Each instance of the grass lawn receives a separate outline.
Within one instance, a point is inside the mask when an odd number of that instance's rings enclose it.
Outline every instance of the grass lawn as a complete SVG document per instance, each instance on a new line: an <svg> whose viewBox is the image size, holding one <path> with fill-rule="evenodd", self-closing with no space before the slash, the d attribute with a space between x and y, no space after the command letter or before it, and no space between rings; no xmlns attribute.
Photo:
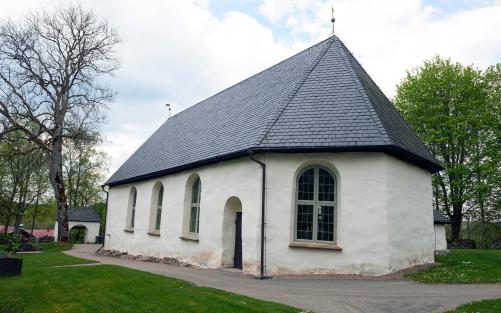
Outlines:
<svg viewBox="0 0 501 313"><path fill-rule="evenodd" d="M501 250L487 250L451 249L449 255L444 257L436 257L436 262L440 263L439 265L424 271L407 275L407 277L420 282L429 283L501 283Z"/></svg>
<svg viewBox="0 0 501 313"><path fill-rule="evenodd" d="M497 299L493 300L485 300L471 303L460 306L454 310L449 311L446 313L496 313L501 312L501 299Z"/></svg>
<svg viewBox="0 0 501 313"><path fill-rule="evenodd" d="M82 259L74 257L61 253L62 251L67 250L71 248L71 244L65 243L42 243L38 246L43 253L17 253L15 257L23 259L23 269L57 266L70 265L93 263L97 263L95 261L87 260Z"/></svg>
<svg viewBox="0 0 501 313"><path fill-rule="evenodd" d="M153 274L111 265L104 265L73 267L47 267L55 264L59 265L64 264L88 263L88 261L76 258L66 259L63 253L55 251L37 254L23 255L25 262L21 276L0 278L0 313L6 308L24 307L24 312L187 312L300 312L301 310L284 305L259 300L214 289L198 287L188 282ZM11 310L12 313L21 311Z"/></svg>

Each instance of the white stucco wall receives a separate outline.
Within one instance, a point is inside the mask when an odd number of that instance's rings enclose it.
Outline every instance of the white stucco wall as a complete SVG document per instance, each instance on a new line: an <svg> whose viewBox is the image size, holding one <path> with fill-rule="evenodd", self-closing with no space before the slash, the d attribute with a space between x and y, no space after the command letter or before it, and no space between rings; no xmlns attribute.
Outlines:
<svg viewBox="0 0 501 313"><path fill-rule="evenodd" d="M434 262L434 242L432 194L431 173L423 169L388 155L385 155L386 162L388 223L388 234L390 253L390 269L394 271L416 265Z"/></svg>
<svg viewBox="0 0 501 313"><path fill-rule="evenodd" d="M382 153L338 153L334 154L269 154L257 156L267 164L267 180L266 271L268 275L291 273L357 273L379 275L407 266L433 261L434 240L431 199L431 175L426 171ZM105 248L126 251L132 254L162 257L175 257L202 267L215 268L222 266L224 212L225 204L230 197L238 197L242 204L243 270L253 274L259 274L261 183L261 167L247 158L241 158L141 182L111 187L109 191L108 220ZM295 200L295 181L298 173L305 167L314 164L325 166L337 175L336 243L343 251L288 247L293 239ZM200 176L202 186L199 241L190 241L178 238L183 234L186 182L194 172ZM160 180L165 187L160 236L149 235L150 202L154 184ZM130 189L134 186L138 191L134 232L125 232ZM413 244L404 246L405 242Z"/></svg>
<svg viewBox="0 0 501 313"><path fill-rule="evenodd" d="M246 159L239 159L202 167L196 169L138 183L116 186L109 189L107 234L105 240L105 248L125 251L137 255L146 255L159 257L170 256L202 267L216 268L221 266L224 210L227 200L231 197L236 197L242 202L242 239L244 271L256 273L259 258L258 254L260 215L261 170L257 164ZM192 173L197 173L201 180L202 189L201 195L199 242L179 238L183 235L183 223L185 212L185 200L186 182ZM160 230L160 236L149 235L149 213L152 188L156 181L161 181L164 186L164 197ZM134 232L125 232L128 199L131 186L136 186L138 193L136 208Z"/></svg>
<svg viewBox="0 0 501 313"><path fill-rule="evenodd" d="M446 232L444 224L436 224L434 225L435 239L435 250L439 251L442 250L447 250Z"/></svg>
<svg viewBox="0 0 501 313"><path fill-rule="evenodd" d="M82 226L86 227L87 231L86 232L86 236L84 242L87 243L95 243L97 238L95 237L99 235L100 223L98 222L84 222L72 221L68 221L68 225L70 232L72 227L78 226ZM59 240L58 235L58 223L56 220L54 228L55 240L57 241Z"/></svg>

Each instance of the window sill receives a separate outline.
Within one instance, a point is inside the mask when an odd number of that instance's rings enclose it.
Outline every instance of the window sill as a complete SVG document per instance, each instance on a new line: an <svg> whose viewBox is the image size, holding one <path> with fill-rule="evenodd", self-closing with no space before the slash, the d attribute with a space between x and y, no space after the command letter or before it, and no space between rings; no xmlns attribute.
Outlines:
<svg viewBox="0 0 501 313"><path fill-rule="evenodd" d="M298 248L317 249L334 250L338 251L342 251L342 248L338 246L335 244L324 243L320 243L310 242L312 243L306 242L293 242L289 244L290 249L291 248Z"/></svg>
<svg viewBox="0 0 501 313"><path fill-rule="evenodd" d="M199 241L199 237L198 234L194 233L186 233L179 237L180 239L185 240L198 242Z"/></svg>
<svg viewBox="0 0 501 313"><path fill-rule="evenodd" d="M158 231L151 231L147 233L147 234L151 236L155 236L159 237L160 236L160 232Z"/></svg>
<svg viewBox="0 0 501 313"><path fill-rule="evenodd" d="M130 233L134 233L134 229L132 228L126 228L125 227L124 232Z"/></svg>

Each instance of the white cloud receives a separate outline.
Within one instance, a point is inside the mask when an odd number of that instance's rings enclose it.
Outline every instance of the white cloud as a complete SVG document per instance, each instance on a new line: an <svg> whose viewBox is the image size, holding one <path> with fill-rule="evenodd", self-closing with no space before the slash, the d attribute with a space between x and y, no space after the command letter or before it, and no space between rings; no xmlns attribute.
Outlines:
<svg viewBox="0 0 501 313"><path fill-rule="evenodd" d="M127 158L167 117L166 103L172 103L173 114L271 65L292 54L292 50L286 48L282 43L276 42L270 29L260 24L253 18L242 12L229 12L219 18L210 13L208 1L148 1L116 0L108 1L92 0L81 3L86 8L91 8L100 16L109 20L110 24L116 27L123 41L119 48L123 66L111 83L119 93L115 103L111 105L108 118L109 124L104 127L107 143L101 148L111 156L110 174L120 166ZM0 11L4 16L15 17L21 16L28 11L42 7L51 7L51 0L22 2L0 2Z"/></svg>
<svg viewBox="0 0 501 313"><path fill-rule="evenodd" d="M399 0L376 1L364 0L338 0L334 2L336 22L336 33L345 43L388 96L393 97L395 92L395 86L405 75L405 70L413 68L437 54L467 64L472 64L484 68L501 60L501 1L482 2L480 6L463 9L459 8L453 13L446 14L438 7L427 5L418 0L403 1ZM330 30L331 1L311 0L289 1L288 5L282 6L283 0L264 0L259 11L273 23L287 28L292 35L305 35L314 42L324 39Z"/></svg>
<svg viewBox="0 0 501 313"><path fill-rule="evenodd" d="M208 0L196 0L190 1L88 0L82 2L83 7L90 8L117 28L123 40L119 50L122 60L122 68L112 82L119 94L109 113L109 124L103 128L108 142L102 147L111 156L110 175L164 121L168 113L164 103L171 103L175 113L297 52L306 47L326 38L330 34L331 1L317 0L263 0L257 12L243 12L228 10L223 16L216 16L210 11L211 5ZM465 63L483 67L501 61L501 2L497 1L466 9L460 9L451 14L417 0L393 0L381 1L359 0L335 0L336 32L388 96L393 97L396 85L405 74L405 70L420 65L424 59L437 54ZM52 8L58 6L49 0L25 0L21 1L0 1L1 17L19 17L29 11L44 7ZM270 22L265 25L259 22L263 17ZM251 14L262 14L261 18ZM57 4L68 3L60 0Z"/></svg>

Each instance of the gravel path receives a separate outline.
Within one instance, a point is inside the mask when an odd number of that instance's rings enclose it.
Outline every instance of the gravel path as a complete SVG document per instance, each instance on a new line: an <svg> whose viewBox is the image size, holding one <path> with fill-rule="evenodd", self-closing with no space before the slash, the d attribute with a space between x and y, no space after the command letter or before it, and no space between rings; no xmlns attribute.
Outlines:
<svg viewBox="0 0 501 313"><path fill-rule="evenodd" d="M190 281L198 285L216 288L261 299L279 302L320 313L335 312L365 312L369 313L390 312L400 313L411 312L442 312L468 302L482 299L501 298L501 284L442 285L422 284L406 280L391 280L387 281L369 280L341 280L330 277L315 278L258 280L234 271L218 270L205 270L116 258L100 256L93 254L100 245L76 245L67 254L104 263L126 267Z"/></svg>

